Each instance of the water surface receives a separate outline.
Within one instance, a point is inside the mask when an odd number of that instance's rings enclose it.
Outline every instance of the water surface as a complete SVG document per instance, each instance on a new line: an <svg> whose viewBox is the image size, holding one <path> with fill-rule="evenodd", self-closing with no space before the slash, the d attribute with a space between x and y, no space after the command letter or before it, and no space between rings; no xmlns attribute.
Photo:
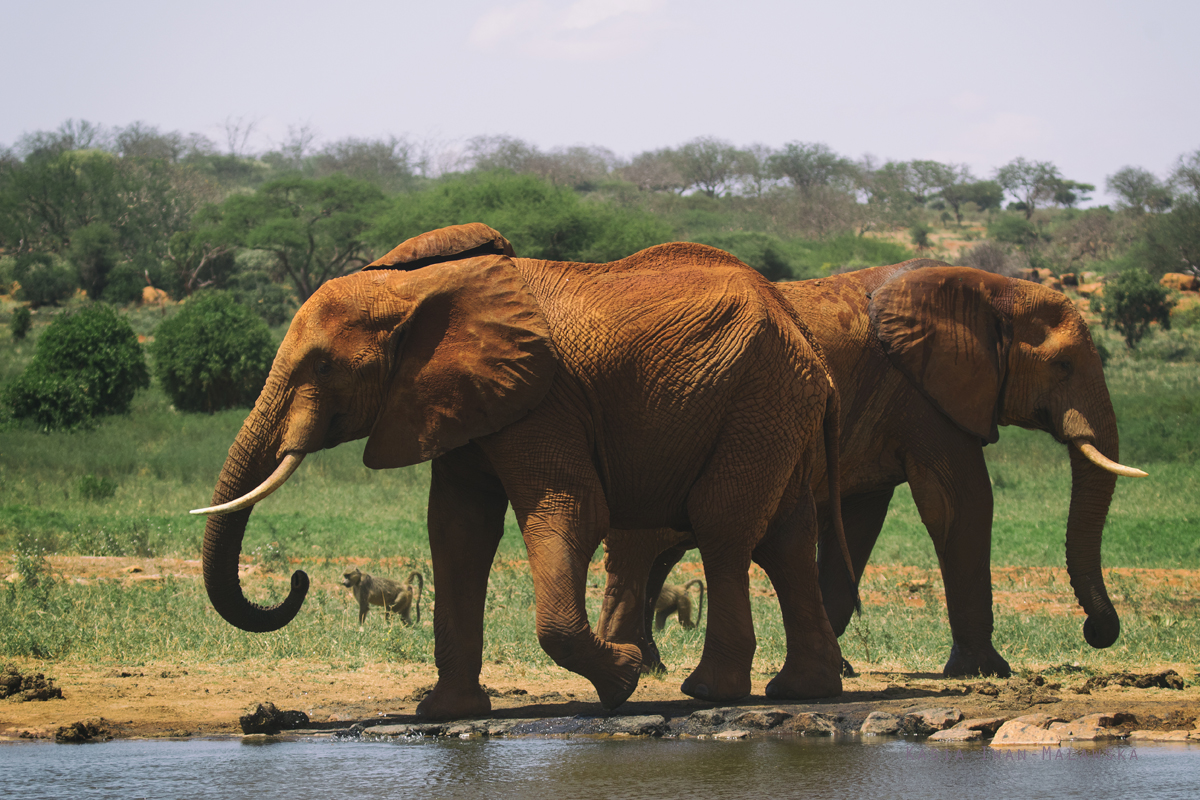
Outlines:
<svg viewBox="0 0 1200 800"><path fill-rule="evenodd" d="M708 740L513 739L388 742L314 740L252 744L229 740L123 741L84 745L18 744L0 746L0 784L6 797L28 800L44 798L260 798L264 800L308 798L579 798L762 798L766 797L903 798L1102 798L1107 797L1200 798L1200 747L1185 745L1110 746L1090 748L1006 749L925 745L889 738L881 740L795 738L729 742Z"/></svg>

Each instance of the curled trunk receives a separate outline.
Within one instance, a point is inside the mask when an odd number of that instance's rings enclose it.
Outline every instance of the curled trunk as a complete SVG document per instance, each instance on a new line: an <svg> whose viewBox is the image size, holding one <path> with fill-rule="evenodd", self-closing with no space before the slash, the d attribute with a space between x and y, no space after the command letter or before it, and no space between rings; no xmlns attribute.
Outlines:
<svg viewBox="0 0 1200 800"><path fill-rule="evenodd" d="M1072 434L1083 434L1082 420L1069 421L1065 432L1072 443L1067 446L1070 457L1070 510L1067 516L1067 570L1076 599L1088 615L1084 625L1084 637L1093 648L1105 648L1116 641L1121 632L1121 622L1104 586L1104 576L1100 568L1100 547L1118 474L1126 475L1141 473L1115 463L1120 456L1117 441L1116 417L1112 415L1111 404L1104 403L1102 408L1093 408L1086 423L1090 434L1072 438ZM1080 450L1089 444L1103 454L1101 459ZM1091 396L1108 400L1108 392L1098 391Z"/></svg>
<svg viewBox="0 0 1200 800"><path fill-rule="evenodd" d="M249 632L269 632L286 626L299 611L309 587L309 577L302 571L293 572L289 594L281 604L269 607L259 606L244 597L238 575L238 563L247 522L252 508L225 514L214 514L208 518L203 545L203 571L206 589L214 608L230 624ZM220 505L245 495L266 480L278 465L275 454L278 443L260 433L264 428L260 411L257 406L244 424L229 452L214 493L212 505Z"/></svg>

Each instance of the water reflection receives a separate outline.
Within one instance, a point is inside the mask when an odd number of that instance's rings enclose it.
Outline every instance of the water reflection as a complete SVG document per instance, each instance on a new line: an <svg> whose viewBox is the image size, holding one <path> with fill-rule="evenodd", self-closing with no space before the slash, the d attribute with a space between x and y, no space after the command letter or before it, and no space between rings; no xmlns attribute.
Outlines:
<svg viewBox="0 0 1200 800"><path fill-rule="evenodd" d="M1200 795L1200 748L1189 745L1132 747L1122 744L1088 750L1065 748L998 751L982 747L949 748L890 739L880 740L791 738L730 742L683 740L595 740L578 738L407 742L402 743L309 741L250 746L236 741L124 741L78 746L20 744L0 747L0 784L6 797L25 798L302 798L319 797L526 798L545 800L562 795L584 798L674 798L700 796L719 798L805 797L869 798L896 797L945 798L1050 796L1063 799L1125 796L1192 799Z"/></svg>

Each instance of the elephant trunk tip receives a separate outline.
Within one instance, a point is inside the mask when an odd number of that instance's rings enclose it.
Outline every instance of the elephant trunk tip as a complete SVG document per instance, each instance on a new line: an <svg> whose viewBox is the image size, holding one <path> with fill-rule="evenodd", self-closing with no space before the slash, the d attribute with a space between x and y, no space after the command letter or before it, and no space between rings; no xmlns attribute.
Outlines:
<svg viewBox="0 0 1200 800"><path fill-rule="evenodd" d="M1120 631L1120 622L1115 613L1110 616L1101 617L1089 616L1083 624L1083 635L1089 645L1097 649L1103 649L1112 645L1118 638Z"/></svg>
<svg viewBox="0 0 1200 800"><path fill-rule="evenodd" d="M290 590L286 598L277 606L265 608L245 601L232 607L210 594L214 606L224 619L237 628L253 633L266 633L278 630L289 624L299 612L310 587L310 577L301 569L292 573L290 581Z"/></svg>

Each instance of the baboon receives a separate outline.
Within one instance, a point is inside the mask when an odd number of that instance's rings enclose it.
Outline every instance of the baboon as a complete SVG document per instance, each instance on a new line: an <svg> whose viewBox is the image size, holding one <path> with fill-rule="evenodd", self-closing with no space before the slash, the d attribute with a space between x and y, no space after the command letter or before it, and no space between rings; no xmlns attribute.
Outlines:
<svg viewBox="0 0 1200 800"><path fill-rule="evenodd" d="M384 606L385 621L389 620L392 612L400 614L405 625L412 624L411 614L415 598L416 622L420 623L420 601L423 590L423 575L416 571L410 573L406 585L390 579L373 576L354 568L343 573L343 585L350 589L359 603L359 624L363 624L370 605ZM415 589L413 583L414 577L416 581Z"/></svg>
<svg viewBox="0 0 1200 800"><path fill-rule="evenodd" d="M667 618L673 613L677 614L678 620L682 627L689 629L694 628L700 621L703 612L705 589L704 583L699 579L695 579L682 586L674 585L664 585L661 590L655 603L655 630L664 630ZM695 622L691 618L692 605L688 589L693 585L697 585L699 589L699 599Z"/></svg>

